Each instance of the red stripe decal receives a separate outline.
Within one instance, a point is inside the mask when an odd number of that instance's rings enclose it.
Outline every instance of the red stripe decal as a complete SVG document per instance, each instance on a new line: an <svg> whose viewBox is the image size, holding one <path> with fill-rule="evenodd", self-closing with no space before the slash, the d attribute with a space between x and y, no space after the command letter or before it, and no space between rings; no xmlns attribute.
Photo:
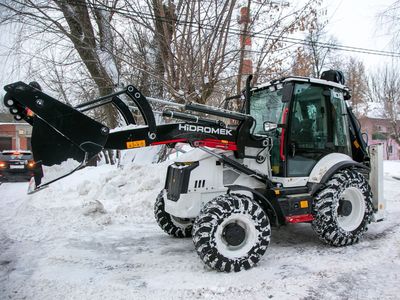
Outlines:
<svg viewBox="0 0 400 300"><path fill-rule="evenodd" d="M303 215L286 216L285 218L287 223L293 223L308 222L314 220L314 218L312 214L305 214Z"/></svg>
<svg viewBox="0 0 400 300"><path fill-rule="evenodd" d="M198 147L205 147L216 148L220 149L236 151L237 150L237 146L234 142L223 140L207 139L203 139L205 140L201 140L193 142L193 146ZM162 141L154 142L149 145L161 145L166 144L183 142L187 142L187 139L181 138L183 139L174 139Z"/></svg>
<svg viewBox="0 0 400 300"><path fill-rule="evenodd" d="M285 161L284 149L285 135L285 128L282 128L282 130L280 140L280 157L282 161ZM286 119L288 112L288 108L285 108L285 109L282 116L282 124L284 124L286 123Z"/></svg>

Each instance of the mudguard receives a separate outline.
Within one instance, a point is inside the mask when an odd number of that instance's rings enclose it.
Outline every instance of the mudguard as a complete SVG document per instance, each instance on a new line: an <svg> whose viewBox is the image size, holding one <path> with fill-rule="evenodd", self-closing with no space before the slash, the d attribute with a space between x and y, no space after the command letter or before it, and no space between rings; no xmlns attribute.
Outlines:
<svg viewBox="0 0 400 300"><path fill-rule="evenodd" d="M354 167L358 168L363 169L369 172L369 168L363 164L359 163L355 161L349 156L345 154L339 153L331 153L322 158L314 167L311 172L309 178L307 185L311 188L310 189L312 195L321 185L325 183L338 171L345 168Z"/></svg>
<svg viewBox="0 0 400 300"><path fill-rule="evenodd" d="M230 185L227 192L228 194L232 192L240 192L250 197L259 204L261 205L261 206L268 215L272 224L273 222L277 228L279 225L279 216L274 206L270 200L264 195L260 192L256 190L249 187L238 185Z"/></svg>

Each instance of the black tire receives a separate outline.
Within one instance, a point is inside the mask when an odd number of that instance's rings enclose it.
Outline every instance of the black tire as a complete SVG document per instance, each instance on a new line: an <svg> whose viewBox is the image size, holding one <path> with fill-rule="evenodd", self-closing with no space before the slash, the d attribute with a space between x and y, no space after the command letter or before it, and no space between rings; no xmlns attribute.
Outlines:
<svg viewBox="0 0 400 300"><path fill-rule="evenodd" d="M312 227L322 242L335 246L345 246L357 243L367 230L367 227L371 220L373 212L371 189L365 177L357 171L345 169L336 173L316 195L313 209L315 218L312 222Z"/></svg>
<svg viewBox="0 0 400 300"><path fill-rule="evenodd" d="M267 249L270 240L271 232L269 218L258 204L250 198L244 195L236 194L228 194L217 197L205 205L195 221L193 229L193 239L196 251L205 264L214 269L221 271L229 272L233 271L237 272L243 269L248 269L254 266L261 258Z"/></svg>
<svg viewBox="0 0 400 300"><path fill-rule="evenodd" d="M193 224L194 219L184 219L175 217L170 215L169 213L165 212L165 206L164 202L163 193L161 192L158 196L155 203L154 208L155 219L160 227L162 229L168 234L174 237L181 238L190 237L191 235Z"/></svg>

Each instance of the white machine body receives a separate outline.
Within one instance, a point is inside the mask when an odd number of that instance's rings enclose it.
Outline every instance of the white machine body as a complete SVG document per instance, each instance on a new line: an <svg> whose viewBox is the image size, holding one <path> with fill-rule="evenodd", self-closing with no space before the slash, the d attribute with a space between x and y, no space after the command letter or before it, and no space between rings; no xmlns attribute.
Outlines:
<svg viewBox="0 0 400 300"><path fill-rule="evenodd" d="M238 185L253 189L266 187L262 182L248 175L241 173L234 169L219 162L218 158L199 149L195 149L176 160L172 168L177 169L183 169L196 161L197 166L184 176L188 177L187 189L183 192L179 192L173 201L168 196L168 191L164 188L165 211L174 216L181 218L196 218L205 204L220 195L225 194L231 185ZM271 177L274 182L281 183L282 187L286 188L295 187L304 187L308 184L319 184L327 173L338 164L343 163L352 163L356 164L350 156L340 153L332 153L323 157L314 167L308 177ZM369 180L373 195L373 204L375 213L374 217L374 221L379 221L383 219L385 207L385 200L383 196L383 145L371 145L369 148L371 159L371 168ZM258 171L266 175L270 175L270 171L269 158L259 164L252 160L244 159L243 164ZM233 157L231 151L217 150L215 153ZM239 192L252 197L252 193L247 190L244 190ZM254 150L248 147L247 151L253 155Z"/></svg>
<svg viewBox="0 0 400 300"><path fill-rule="evenodd" d="M186 194L181 192L177 201L172 200L167 197L167 190L164 189L165 211L174 216L181 218L194 218L198 216L204 204L218 196L226 193L230 185L240 185L252 188L265 187L261 182L247 175L242 174L235 170L220 163L217 158L199 149L194 149L189 153L184 155L174 162L188 164L194 160L198 162L198 166L191 170ZM228 156L232 155L232 152L219 150L215 152ZM247 194L251 197L251 193L244 191L241 194ZM174 164L172 168L180 168ZM265 167L264 172L269 168ZM182 168L186 167L183 164Z"/></svg>

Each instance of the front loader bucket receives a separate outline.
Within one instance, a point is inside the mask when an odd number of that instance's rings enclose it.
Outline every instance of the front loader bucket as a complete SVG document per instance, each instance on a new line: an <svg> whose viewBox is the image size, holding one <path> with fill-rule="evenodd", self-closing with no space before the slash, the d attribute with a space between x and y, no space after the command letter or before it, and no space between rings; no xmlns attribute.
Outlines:
<svg viewBox="0 0 400 300"><path fill-rule="evenodd" d="M69 158L71 158L85 165L85 159L90 159L102 150L107 140L109 128L85 115L76 109L61 102L22 82L16 82L16 83L5 86L6 94L4 98L4 103L17 120L23 119L33 126L32 133L32 150L35 161L40 162L44 165L49 166L61 163Z"/></svg>
<svg viewBox="0 0 400 300"><path fill-rule="evenodd" d="M37 117L34 117L33 124L31 143L32 150L35 161L40 161L43 165L50 166L61 163L69 158L71 158L81 163L85 157L85 152L81 148L74 144L61 134Z"/></svg>

